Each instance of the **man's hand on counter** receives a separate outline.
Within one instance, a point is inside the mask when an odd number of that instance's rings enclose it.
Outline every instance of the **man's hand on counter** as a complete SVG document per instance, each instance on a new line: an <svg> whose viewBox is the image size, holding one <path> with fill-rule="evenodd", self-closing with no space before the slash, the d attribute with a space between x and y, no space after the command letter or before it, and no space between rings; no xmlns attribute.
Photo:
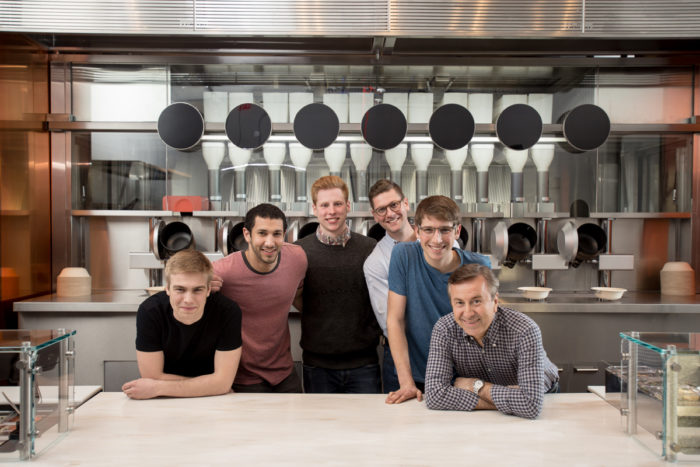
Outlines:
<svg viewBox="0 0 700 467"><path fill-rule="evenodd" d="M140 378L126 383L121 387L123 391L130 399L150 399L159 396L158 391L158 380L149 378Z"/></svg>
<svg viewBox="0 0 700 467"><path fill-rule="evenodd" d="M210 284L211 288L211 292L217 292L222 288L223 284L223 279L222 277L217 275L218 274L213 274L212 280L211 280Z"/></svg>
<svg viewBox="0 0 700 467"><path fill-rule="evenodd" d="M389 393L385 401L388 404L397 404L411 399L416 398L419 402L422 401L422 392L414 385L402 387L398 390Z"/></svg>

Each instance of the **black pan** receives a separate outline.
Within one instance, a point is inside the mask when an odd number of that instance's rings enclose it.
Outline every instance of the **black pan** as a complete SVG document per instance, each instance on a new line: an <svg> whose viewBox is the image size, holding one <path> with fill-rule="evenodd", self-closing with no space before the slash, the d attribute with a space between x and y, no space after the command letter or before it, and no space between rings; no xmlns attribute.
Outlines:
<svg viewBox="0 0 700 467"><path fill-rule="evenodd" d="M577 228L578 238L578 250L575 260L576 266L577 265L586 260L590 260L594 259L605 250L607 242L607 235L601 227L592 223L585 223Z"/></svg>
<svg viewBox="0 0 700 467"><path fill-rule="evenodd" d="M228 237L228 248L230 252L243 251L247 250L248 246L243 233L244 223L240 222L233 226Z"/></svg>
<svg viewBox="0 0 700 467"><path fill-rule="evenodd" d="M167 223L160 233L159 238L159 251L161 258L165 259L170 257L179 251L190 248L194 246L194 237L192 232L188 225L179 221Z"/></svg>
<svg viewBox="0 0 700 467"><path fill-rule="evenodd" d="M516 262L526 258L535 247L537 239L537 235L535 229L531 226L525 223L520 222L512 225L508 228L508 250L507 259L513 262Z"/></svg>
<svg viewBox="0 0 700 467"><path fill-rule="evenodd" d="M314 221L306 224L300 228L298 235L298 239L304 238L305 237L316 232L317 229L319 224L319 223Z"/></svg>

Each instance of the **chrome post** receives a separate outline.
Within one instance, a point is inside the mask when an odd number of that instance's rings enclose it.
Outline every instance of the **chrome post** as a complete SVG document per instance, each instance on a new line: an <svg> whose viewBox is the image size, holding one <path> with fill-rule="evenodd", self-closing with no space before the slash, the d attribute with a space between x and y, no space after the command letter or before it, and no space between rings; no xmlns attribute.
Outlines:
<svg viewBox="0 0 700 467"><path fill-rule="evenodd" d="M665 427L665 431L663 441L663 454L666 461L672 462L676 462L676 453L682 448L679 443L678 422L678 413L677 409L678 405L679 373L681 368L678 362L678 354L675 345L668 345L662 356L664 360L664 366L665 374L663 392L665 400L664 405L665 410L663 427Z"/></svg>
<svg viewBox="0 0 700 467"><path fill-rule="evenodd" d="M241 170L234 170L234 202L246 202L246 176L245 167Z"/></svg>
<svg viewBox="0 0 700 467"><path fill-rule="evenodd" d="M70 338L66 338L61 340L59 344L58 393L58 429L59 433L68 431L68 420L70 407L69 402L69 359L72 355L69 350L69 342ZM66 330L61 328L57 330L59 335L66 335Z"/></svg>
<svg viewBox="0 0 700 467"><path fill-rule="evenodd" d="M538 202L545 202L545 203L550 201L549 190L549 171L537 171L537 196Z"/></svg>
<svg viewBox="0 0 700 467"><path fill-rule="evenodd" d="M488 184L489 176L488 172L477 172L477 194L476 192L477 203L489 203L488 190Z"/></svg>
<svg viewBox="0 0 700 467"><path fill-rule="evenodd" d="M300 203L307 203L307 190L306 186L307 182L307 176L305 170L295 170L295 202Z"/></svg>
<svg viewBox="0 0 700 467"><path fill-rule="evenodd" d="M612 219L604 219L603 222L602 228L606 236L606 244L605 253L610 253L612 250L612 242L611 238L612 234ZM612 272L609 270L600 270L599 273L599 285L603 287L611 287L611 276Z"/></svg>
<svg viewBox="0 0 700 467"><path fill-rule="evenodd" d="M363 170L364 171L357 171L357 189L355 194L357 202L364 203L368 203L369 201L368 195L367 178L367 172Z"/></svg>
<svg viewBox="0 0 700 467"><path fill-rule="evenodd" d="M629 434L637 434L637 390L638 392L637 381L638 345L634 342L630 342L629 350L628 371L628 378L627 391L628 395L627 432ZM629 334L633 339L639 339L639 333L634 331Z"/></svg>
<svg viewBox="0 0 700 467"><path fill-rule="evenodd" d="M473 221L473 248L474 252L478 253L482 253L482 242L483 218L474 218Z"/></svg>
<svg viewBox="0 0 700 467"><path fill-rule="evenodd" d="M545 254L546 252L547 219L542 218L537 220L536 232L537 236L537 242L535 250L537 254ZM539 270L535 272L535 279L537 287L546 287L546 270Z"/></svg>
<svg viewBox="0 0 700 467"><path fill-rule="evenodd" d="M512 172L511 175L511 202L515 203L519 203L524 202L524 198L523 177L523 172Z"/></svg>
<svg viewBox="0 0 700 467"><path fill-rule="evenodd" d="M277 203L281 202L281 170L269 170L270 192L270 201L273 203Z"/></svg>
<svg viewBox="0 0 700 467"><path fill-rule="evenodd" d="M462 171L451 171L451 196L457 204L461 204L463 201L463 186Z"/></svg>
<svg viewBox="0 0 700 467"><path fill-rule="evenodd" d="M220 188L220 182L219 169L208 170L208 192L210 204L210 210L220 210L222 198Z"/></svg>
<svg viewBox="0 0 700 467"><path fill-rule="evenodd" d="M19 444L20 460L29 460L34 450L33 442L34 426L33 422L35 415L34 397L33 384L34 380L33 369L33 362L34 358L30 341L24 341L21 346L20 356L18 364L20 385L20 409Z"/></svg>

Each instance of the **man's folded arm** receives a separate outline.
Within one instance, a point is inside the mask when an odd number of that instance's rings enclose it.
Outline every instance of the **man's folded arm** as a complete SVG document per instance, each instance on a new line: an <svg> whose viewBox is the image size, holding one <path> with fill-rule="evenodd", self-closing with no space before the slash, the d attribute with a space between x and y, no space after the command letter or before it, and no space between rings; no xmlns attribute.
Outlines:
<svg viewBox="0 0 700 467"><path fill-rule="evenodd" d="M491 391L493 401L497 408L502 412L530 419L536 418L541 413L544 396L544 379L543 359L544 353L541 341L541 334L538 328L531 328L527 333L520 336L517 348L518 362L518 383L517 387L494 386Z"/></svg>
<svg viewBox="0 0 700 467"><path fill-rule="evenodd" d="M123 387L124 392L130 397L136 399L146 399L160 396L179 397L198 397L224 394L230 392L238 367L241 355L241 348L227 351L216 350L214 358L214 373L189 378L184 376L168 374L163 372L163 352L137 352L137 358L142 378L126 383Z"/></svg>
<svg viewBox="0 0 700 467"><path fill-rule="evenodd" d="M479 399L473 392L453 386L452 381L454 364L448 349L448 340L444 335L439 325L435 325L432 333L429 354L426 370L425 387L426 404L428 408L438 410L455 410L470 411L475 409Z"/></svg>

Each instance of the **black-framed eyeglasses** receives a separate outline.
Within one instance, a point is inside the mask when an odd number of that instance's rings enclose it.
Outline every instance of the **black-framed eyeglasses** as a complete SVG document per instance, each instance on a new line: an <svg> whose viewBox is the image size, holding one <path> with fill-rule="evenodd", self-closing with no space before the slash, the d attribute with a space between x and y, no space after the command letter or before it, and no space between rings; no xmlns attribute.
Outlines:
<svg viewBox="0 0 700 467"><path fill-rule="evenodd" d="M387 212L387 208L394 212L399 212L401 208L401 204L403 200L403 197L400 201L395 201L386 206L380 207L373 210L374 213L380 216L384 216Z"/></svg>
<svg viewBox="0 0 700 467"><path fill-rule="evenodd" d="M429 226L430 227L425 227L419 226L418 229L419 231L427 236L433 236L437 230L441 236L446 236L452 233L456 226L454 225L447 227L448 226L438 228Z"/></svg>

